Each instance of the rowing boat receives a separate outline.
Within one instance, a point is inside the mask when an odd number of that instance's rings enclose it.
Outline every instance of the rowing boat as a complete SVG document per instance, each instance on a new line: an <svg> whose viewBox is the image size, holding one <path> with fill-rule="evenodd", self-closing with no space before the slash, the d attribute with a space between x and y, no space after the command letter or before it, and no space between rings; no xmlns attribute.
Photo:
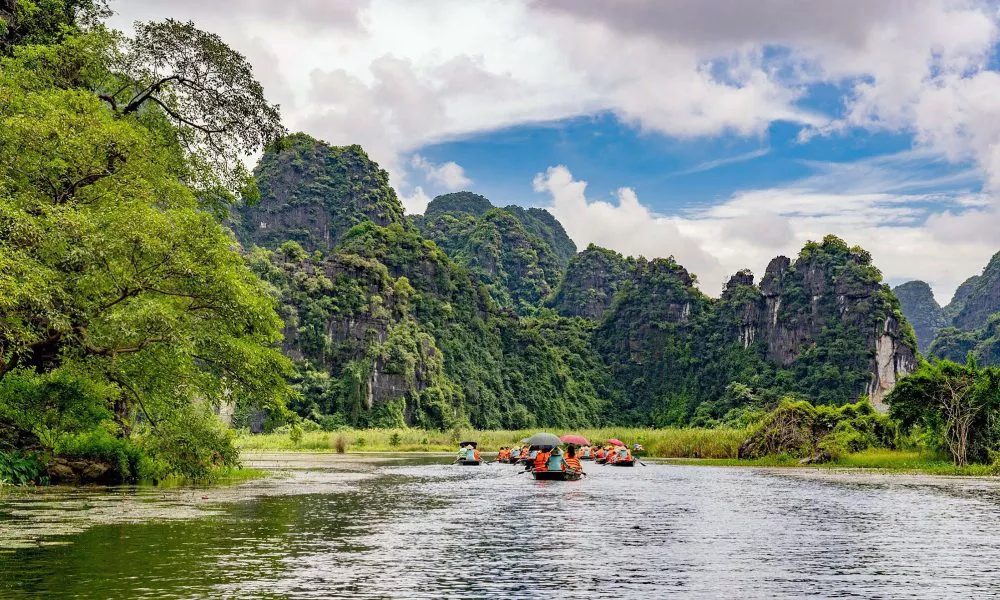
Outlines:
<svg viewBox="0 0 1000 600"><path fill-rule="evenodd" d="M476 460L458 459L457 464L465 466L477 466L481 464L481 460Z"/></svg>
<svg viewBox="0 0 1000 600"><path fill-rule="evenodd" d="M626 460L622 459L623 460L619 460L612 462L606 463L611 466L628 467L633 467L635 463L635 459L630 459Z"/></svg>

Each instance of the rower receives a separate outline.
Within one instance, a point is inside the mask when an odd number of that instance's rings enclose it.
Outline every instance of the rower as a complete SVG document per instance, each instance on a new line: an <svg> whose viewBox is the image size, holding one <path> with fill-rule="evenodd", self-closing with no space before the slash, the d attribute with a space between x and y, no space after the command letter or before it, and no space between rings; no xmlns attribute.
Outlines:
<svg viewBox="0 0 1000 600"><path fill-rule="evenodd" d="M546 471L549 457L550 457L550 452L545 451L542 449L534 451L534 461L531 466L536 471Z"/></svg>
<svg viewBox="0 0 1000 600"><path fill-rule="evenodd" d="M576 448L572 445L568 446L566 455L564 458L565 468L575 472L582 472L582 466L576 452Z"/></svg>
<svg viewBox="0 0 1000 600"><path fill-rule="evenodd" d="M563 457L562 449L556 446L551 453L546 463L546 470L551 471L563 471L567 469L567 464Z"/></svg>

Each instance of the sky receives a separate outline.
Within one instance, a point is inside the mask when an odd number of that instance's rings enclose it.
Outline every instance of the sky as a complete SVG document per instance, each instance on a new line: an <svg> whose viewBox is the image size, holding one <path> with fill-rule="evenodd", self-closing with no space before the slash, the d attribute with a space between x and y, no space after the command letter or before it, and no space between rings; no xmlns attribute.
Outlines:
<svg viewBox="0 0 1000 600"><path fill-rule="evenodd" d="M434 195L464 189L485 195L496 205L539 206L552 211L581 250L589 242L646 258L672 256L696 274L705 293L717 295L730 274L747 267L759 275L774 255L794 256L805 242L833 233L870 251L888 284L926 280L942 305L965 278L980 272L1000 245L1000 8L996 0L755 0L281 0L117 0L113 24L127 32L135 20L181 19L218 34L249 59L269 98L280 104L287 126L337 145L359 143L385 168L408 213L421 213Z"/></svg>

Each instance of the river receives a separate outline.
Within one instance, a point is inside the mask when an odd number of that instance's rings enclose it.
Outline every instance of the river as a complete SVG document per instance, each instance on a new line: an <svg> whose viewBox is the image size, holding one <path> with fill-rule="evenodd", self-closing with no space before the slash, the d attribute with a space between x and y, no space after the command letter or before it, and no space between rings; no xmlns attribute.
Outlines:
<svg viewBox="0 0 1000 600"><path fill-rule="evenodd" d="M654 465L629 469L588 465L589 477L576 483L536 482L508 465L450 466L444 458L367 459L288 454L252 456L250 463L276 471L272 478L227 487L168 489L146 487L0 490L0 598L712 598L835 597L900 598L986 597L1000 595L1000 486L989 480L791 470Z"/></svg>

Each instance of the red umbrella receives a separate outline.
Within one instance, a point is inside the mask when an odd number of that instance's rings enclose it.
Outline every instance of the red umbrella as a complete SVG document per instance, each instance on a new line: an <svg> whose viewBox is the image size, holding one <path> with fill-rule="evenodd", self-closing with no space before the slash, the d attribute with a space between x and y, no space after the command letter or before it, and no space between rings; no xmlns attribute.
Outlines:
<svg viewBox="0 0 1000 600"><path fill-rule="evenodd" d="M616 446L625 446L625 444L619 440L613 438L613 439L606 440L608 444Z"/></svg>
<svg viewBox="0 0 1000 600"><path fill-rule="evenodd" d="M561 441L568 444L572 444L582 446L589 446L591 445L588 439L584 437L579 435L568 434L560 437Z"/></svg>

